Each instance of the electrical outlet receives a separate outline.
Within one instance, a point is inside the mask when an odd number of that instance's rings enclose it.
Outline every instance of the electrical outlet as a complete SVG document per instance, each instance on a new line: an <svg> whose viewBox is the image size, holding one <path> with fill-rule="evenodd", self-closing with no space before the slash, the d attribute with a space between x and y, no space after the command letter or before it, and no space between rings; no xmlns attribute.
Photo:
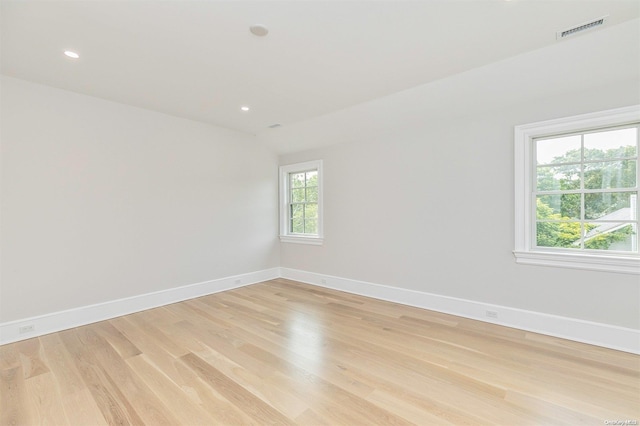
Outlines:
<svg viewBox="0 0 640 426"><path fill-rule="evenodd" d="M498 312L496 311L487 310L485 311L486 317L491 318L498 318Z"/></svg>
<svg viewBox="0 0 640 426"><path fill-rule="evenodd" d="M28 333L31 332L35 331L35 325L33 324L29 324L31 325L20 326L18 330L20 334Z"/></svg>

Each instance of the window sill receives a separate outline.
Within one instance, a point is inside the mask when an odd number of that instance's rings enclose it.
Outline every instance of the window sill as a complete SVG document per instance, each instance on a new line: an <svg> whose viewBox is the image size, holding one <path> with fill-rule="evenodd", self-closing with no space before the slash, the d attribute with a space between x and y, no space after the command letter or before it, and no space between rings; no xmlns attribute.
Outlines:
<svg viewBox="0 0 640 426"><path fill-rule="evenodd" d="M323 245L324 239L319 237L298 236L286 235L281 235L279 240L283 243L292 243L312 245Z"/></svg>
<svg viewBox="0 0 640 426"><path fill-rule="evenodd" d="M579 254L542 252L522 251L513 251L516 258L516 263L522 264L546 266L609 272L633 274L640 274L640 258L636 257L630 257L610 256Z"/></svg>

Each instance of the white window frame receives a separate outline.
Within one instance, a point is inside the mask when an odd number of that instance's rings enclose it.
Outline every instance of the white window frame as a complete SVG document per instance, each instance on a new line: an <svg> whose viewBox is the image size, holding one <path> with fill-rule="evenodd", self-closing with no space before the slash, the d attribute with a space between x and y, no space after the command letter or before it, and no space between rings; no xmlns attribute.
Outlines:
<svg viewBox="0 0 640 426"><path fill-rule="evenodd" d="M280 217L280 241L286 243L294 243L318 245L322 245L324 241L323 232L323 181L322 160L317 160L300 163L285 165L280 167L279 179ZM318 212L317 235L310 235L294 234L289 231L289 208L290 186L289 175L292 173L307 172L305 171L317 170L318 174Z"/></svg>
<svg viewBox="0 0 640 426"><path fill-rule="evenodd" d="M515 174L514 178L515 188L515 248L513 252L518 264L538 265L635 274L640 274L640 256L636 253L623 254L559 252L544 250L535 247L536 236L534 231L535 215L533 208L532 193L535 184L534 179L534 138L607 127L626 125L640 121L640 105L633 106L523 125L515 126Z"/></svg>

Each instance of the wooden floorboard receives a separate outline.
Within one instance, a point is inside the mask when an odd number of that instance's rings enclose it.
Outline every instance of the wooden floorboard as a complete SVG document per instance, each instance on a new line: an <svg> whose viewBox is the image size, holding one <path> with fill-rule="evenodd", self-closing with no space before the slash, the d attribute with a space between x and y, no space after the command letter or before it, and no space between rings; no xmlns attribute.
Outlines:
<svg viewBox="0 0 640 426"><path fill-rule="evenodd" d="M545 425L605 424L609 421L640 421L640 356L344 293L282 279L278 279L11 344L0 346L0 425L102 425L107 424L162 425L425 425L437 424L474 425L490 424Z"/></svg>

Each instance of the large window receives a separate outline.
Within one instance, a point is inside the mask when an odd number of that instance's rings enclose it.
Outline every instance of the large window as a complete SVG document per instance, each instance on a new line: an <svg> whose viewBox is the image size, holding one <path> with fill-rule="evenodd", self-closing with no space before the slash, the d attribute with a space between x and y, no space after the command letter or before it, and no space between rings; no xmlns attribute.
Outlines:
<svg viewBox="0 0 640 426"><path fill-rule="evenodd" d="M516 248L514 252L519 263L538 264L619 272L640 273L640 260L638 248L638 190L639 174L638 161L640 125L640 108L633 107L516 127Z"/></svg>
<svg viewBox="0 0 640 426"><path fill-rule="evenodd" d="M313 244L322 244L322 161L313 161L304 163L294 164L280 167L280 241Z"/></svg>

